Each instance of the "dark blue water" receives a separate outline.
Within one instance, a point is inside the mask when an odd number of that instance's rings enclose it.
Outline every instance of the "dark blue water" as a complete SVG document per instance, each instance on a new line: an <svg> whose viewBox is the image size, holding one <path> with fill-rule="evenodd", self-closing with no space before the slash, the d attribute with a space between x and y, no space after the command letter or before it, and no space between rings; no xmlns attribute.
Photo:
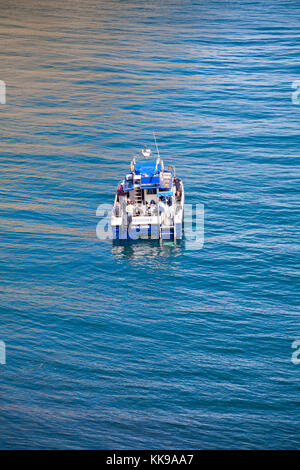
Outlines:
<svg viewBox="0 0 300 470"><path fill-rule="evenodd" d="M300 366L291 363L292 342L300 336L300 323L297 308L299 263L297 188L300 105L292 103L292 82L299 77L299 2L295 0L221 1L118 1L21 1L1 5L1 77L7 84L7 105L0 105L1 225L1 324L0 339L6 343L6 365L0 365L0 447L4 449L119 448L291 449L299 447L299 391ZM112 202L116 186L128 168L132 155L145 144L152 145L152 130L156 131L165 162L174 164L185 185L187 203L205 204L205 242L202 250L192 250L183 244L141 242L120 246L98 240L94 231L99 220L95 215L98 205Z"/></svg>

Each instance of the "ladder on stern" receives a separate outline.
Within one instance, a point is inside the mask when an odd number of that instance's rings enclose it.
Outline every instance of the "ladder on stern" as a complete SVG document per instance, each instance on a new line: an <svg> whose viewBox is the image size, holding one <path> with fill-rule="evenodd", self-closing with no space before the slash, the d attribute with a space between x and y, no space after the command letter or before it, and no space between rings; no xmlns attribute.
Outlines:
<svg viewBox="0 0 300 470"><path fill-rule="evenodd" d="M138 204L142 204L142 192L140 187L137 187L135 190L135 202Z"/></svg>

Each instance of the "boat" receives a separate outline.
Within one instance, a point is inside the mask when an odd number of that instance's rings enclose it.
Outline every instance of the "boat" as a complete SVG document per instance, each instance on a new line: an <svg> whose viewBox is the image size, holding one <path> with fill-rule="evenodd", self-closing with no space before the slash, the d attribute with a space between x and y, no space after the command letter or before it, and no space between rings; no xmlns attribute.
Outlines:
<svg viewBox="0 0 300 470"><path fill-rule="evenodd" d="M142 239L168 239L174 240L181 239L183 234L184 194L184 188L182 180L176 176L175 167L171 165L165 166L157 147L157 157L153 158L152 151L145 146L140 155L132 159L129 171L118 185L111 214L111 223L113 240Z"/></svg>

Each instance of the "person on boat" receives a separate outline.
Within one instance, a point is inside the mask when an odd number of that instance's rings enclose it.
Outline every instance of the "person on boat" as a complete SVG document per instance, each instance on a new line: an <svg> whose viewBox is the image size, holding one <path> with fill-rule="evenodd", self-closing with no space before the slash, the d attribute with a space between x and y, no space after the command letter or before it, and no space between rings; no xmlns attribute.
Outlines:
<svg viewBox="0 0 300 470"><path fill-rule="evenodd" d="M161 223L164 223L165 220L167 215L167 208L166 201L165 197L159 197L158 212L161 218Z"/></svg>
<svg viewBox="0 0 300 470"><path fill-rule="evenodd" d="M165 212L166 205L165 204L165 199L164 197L160 197L159 199L159 203L158 208L159 206L159 211L160 213Z"/></svg>
<svg viewBox="0 0 300 470"><path fill-rule="evenodd" d="M150 203L150 210L152 216L155 212L156 208L156 202L153 200L151 200Z"/></svg>
<svg viewBox="0 0 300 470"><path fill-rule="evenodd" d="M123 185L120 183L117 188L117 199L118 203L120 200L120 196L124 196L125 194L123 189Z"/></svg>
<svg viewBox="0 0 300 470"><path fill-rule="evenodd" d="M146 207L147 215L150 216L153 214L154 209L154 205L152 203L155 201L151 201L151 202L147 204L147 209Z"/></svg>
<svg viewBox="0 0 300 470"><path fill-rule="evenodd" d="M176 190L176 200L179 201L180 201L182 193L182 189L181 180L180 178L174 177L174 181Z"/></svg>
<svg viewBox="0 0 300 470"><path fill-rule="evenodd" d="M131 224L134 211L134 207L133 202L129 199L127 202L126 210L127 216L127 221L128 227Z"/></svg>

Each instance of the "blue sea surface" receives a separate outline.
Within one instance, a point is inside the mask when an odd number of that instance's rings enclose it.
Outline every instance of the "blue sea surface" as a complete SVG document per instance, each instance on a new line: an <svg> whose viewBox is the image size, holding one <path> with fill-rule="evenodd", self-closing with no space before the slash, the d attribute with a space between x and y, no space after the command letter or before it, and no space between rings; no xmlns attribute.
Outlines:
<svg viewBox="0 0 300 470"><path fill-rule="evenodd" d="M298 169L300 104L292 103L293 81L300 79L299 58L300 5L298 0L223 1L219 0L85 1L14 0L0 6L1 78L7 84L6 104L1 104L0 183L1 340L6 344L6 365L0 365L0 449L294 449L300 446L300 365L291 362L293 341L300 338L299 305L299 226ZM146 144L153 148L152 131L156 133L164 163L174 164L185 185L186 204L205 204L205 237L203 249L193 250L185 243L142 241L120 245L96 238L97 206L112 203L117 184L128 170L131 157Z"/></svg>

